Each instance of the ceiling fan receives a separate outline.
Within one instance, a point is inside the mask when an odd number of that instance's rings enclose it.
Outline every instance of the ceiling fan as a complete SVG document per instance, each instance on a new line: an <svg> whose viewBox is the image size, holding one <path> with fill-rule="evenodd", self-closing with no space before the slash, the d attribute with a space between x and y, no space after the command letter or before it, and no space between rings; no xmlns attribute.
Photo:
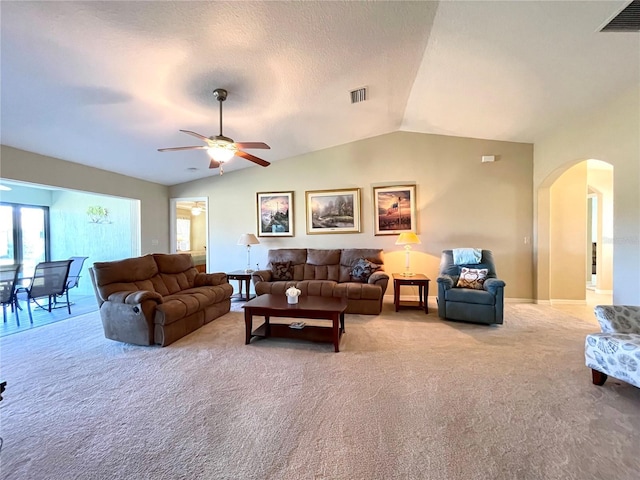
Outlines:
<svg viewBox="0 0 640 480"><path fill-rule="evenodd" d="M261 142L235 142L230 138L223 135L222 130L222 103L226 100L228 92L224 89L218 88L213 91L214 95L220 103L220 135L208 137L186 129L180 131L196 137L205 142L207 145L163 148L158 149L159 152L186 150L206 150L211 158L209 168L220 168L220 175L224 174L222 165L235 156L241 157L264 167L270 166L270 162L267 161L243 151L245 149L270 149L268 144Z"/></svg>

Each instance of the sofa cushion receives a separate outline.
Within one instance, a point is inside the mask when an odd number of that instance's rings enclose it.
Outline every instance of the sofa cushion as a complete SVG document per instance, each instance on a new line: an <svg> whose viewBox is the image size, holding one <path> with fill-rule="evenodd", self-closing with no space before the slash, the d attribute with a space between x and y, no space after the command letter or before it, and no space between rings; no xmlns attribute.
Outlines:
<svg viewBox="0 0 640 480"><path fill-rule="evenodd" d="M287 281L293 279L293 269L291 266L291 261L285 262L271 262L272 279L276 281Z"/></svg>
<svg viewBox="0 0 640 480"><path fill-rule="evenodd" d="M154 320L157 324L167 325L204 309L209 306L217 303L223 301L229 294L223 286L214 286L204 287L191 288L163 298L164 302L155 309L160 313Z"/></svg>
<svg viewBox="0 0 640 480"><path fill-rule="evenodd" d="M304 267L307 257L307 249L271 249L268 253L268 265L269 269L273 262L285 262L290 261L293 269L293 280L303 280L304 276Z"/></svg>
<svg viewBox="0 0 640 480"><path fill-rule="evenodd" d="M188 254L152 254L158 266L159 272L169 274L180 273L194 267L192 255Z"/></svg>
<svg viewBox="0 0 640 480"><path fill-rule="evenodd" d="M306 263L312 265L338 265L340 262L341 254L341 250L337 249L308 249L307 254Z"/></svg>
<svg viewBox="0 0 640 480"><path fill-rule="evenodd" d="M156 292L155 285L149 278L158 274L157 266L152 255L144 255L146 256L109 262L96 262L93 266L93 276L99 296L103 301L108 299L114 292L129 292L141 290Z"/></svg>
<svg viewBox="0 0 640 480"><path fill-rule="evenodd" d="M300 290L302 296L318 296L331 297L334 289L336 285L336 281L326 280L305 280L303 281L297 282L296 288Z"/></svg>
<svg viewBox="0 0 640 480"><path fill-rule="evenodd" d="M158 268L153 255L145 255L145 256L109 262L98 262L94 263L93 267L95 274L95 279L98 286L102 286L117 282L120 283L132 283L147 280L158 273Z"/></svg>
<svg viewBox="0 0 640 480"><path fill-rule="evenodd" d="M470 288L479 290L483 290L483 285L488 273L488 269L479 269L464 267L462 267L458 281L455 287L464 288Z"/></svg>
<svg viewBox="0 0 640 480"><path fill-rule="evenodd" d="M304 264L304 280L326 280L337 281L339 277L339 264L329 265L316 265Z"/></svg>
<svg viewBox="0 0 640 480"><path fill-rule="evenodd" d="M350 275L352 281L367 283L369 278L375 271L380 269L382 267L361 257L355 264L352 268Z"/></svg>
<svg viewBox="0 0 640 480"><path fill-rule="evenodd" d="M333 290L333 297L340 297L350 299L375 300L379 300L383 294L382 289L378 286L364 283L348 282L336 284Z"/></svg>
<svg viewBox="0 0 640 480"><path fill-rule="evenodd" d="M161 273L160 275L168 290L169 294L172 294L194 287L195 276L199 273L197 271L194 267L184 272L173 274L167 274Z"/></svg>
<svg viewBox="0 0 640 480"><path fill-rule="evenodd" d="M270 281L268 282L261 282L255 285L256 295L270 294L279 295L284 295L286 290L291 286L296 286L298 282L294 281Z"/></svg>
<svg viewBox="0 0 640 480"><path fill-rule="evenodd" d="M384 255L382 249L343 249L340 260L340 271L339 282L347 282L351 281L351 272L352 268L358 260L363 258L373 263L380 265L384 265Z"/></svg>

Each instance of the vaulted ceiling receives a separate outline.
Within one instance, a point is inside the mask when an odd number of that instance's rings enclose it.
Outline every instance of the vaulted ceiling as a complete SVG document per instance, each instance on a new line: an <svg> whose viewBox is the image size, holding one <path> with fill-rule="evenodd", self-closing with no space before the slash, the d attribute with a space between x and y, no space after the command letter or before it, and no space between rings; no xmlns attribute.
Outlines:
<svg viewBox="0 0 640 480"><path fill-rule="evenodd" d="M224 105L224 134L238 141L268 142L272 150L249 151L270 162L398 130L533 143L545 132L640 85L640 34L598 31L630 1L489 1L203 2L175 1L1 2L0 139L2 144L167 185L218 174L208 168L208 155L202 150L160 153L157 148L199 144L198 140L179 132L183 128L209 136L219 134L218 103L211 92L220 86L230 93ZM349 91L367 86L367 101L351 105ZM263 168L236 157L224 169Z"/></svg>

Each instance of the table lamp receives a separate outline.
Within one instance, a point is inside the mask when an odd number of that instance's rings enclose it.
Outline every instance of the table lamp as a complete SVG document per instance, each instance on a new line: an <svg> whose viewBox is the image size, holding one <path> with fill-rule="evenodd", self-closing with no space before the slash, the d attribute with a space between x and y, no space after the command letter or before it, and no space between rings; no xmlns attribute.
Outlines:
<svg viewBox="0 0 640 480"><path fill-rule="evenodd" d="M401 275L406 276L414 276L415 274L410 271L410 253L412 244L421 244L420 240L414 232L402 232L395 243L397 245L403 245L406 253L406 259L405 272Z"/></svg>
<svg viewBox="0 0 640 480"><path fill-rule="evenodd" d="M254 271L251 267L250 254L251 245L258 244L260 243L254 234L242 234L239 239L237 243L239 245L245 245L247 248L247 268L245 269L245 273L250 273Z"/></svg>

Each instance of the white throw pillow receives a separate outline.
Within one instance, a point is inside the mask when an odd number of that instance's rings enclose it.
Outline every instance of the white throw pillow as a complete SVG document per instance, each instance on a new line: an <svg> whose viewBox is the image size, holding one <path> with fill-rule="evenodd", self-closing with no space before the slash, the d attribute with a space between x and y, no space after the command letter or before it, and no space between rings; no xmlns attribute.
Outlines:
<svg viewBox="0 0 640 480"><path fill-rule="evenodd" d="M459 279L457 283L456 287L477 289L482 291L483 287L483 284L487 277L488 273L488 269L474 269L466 267L462 267Z"/></svg>

